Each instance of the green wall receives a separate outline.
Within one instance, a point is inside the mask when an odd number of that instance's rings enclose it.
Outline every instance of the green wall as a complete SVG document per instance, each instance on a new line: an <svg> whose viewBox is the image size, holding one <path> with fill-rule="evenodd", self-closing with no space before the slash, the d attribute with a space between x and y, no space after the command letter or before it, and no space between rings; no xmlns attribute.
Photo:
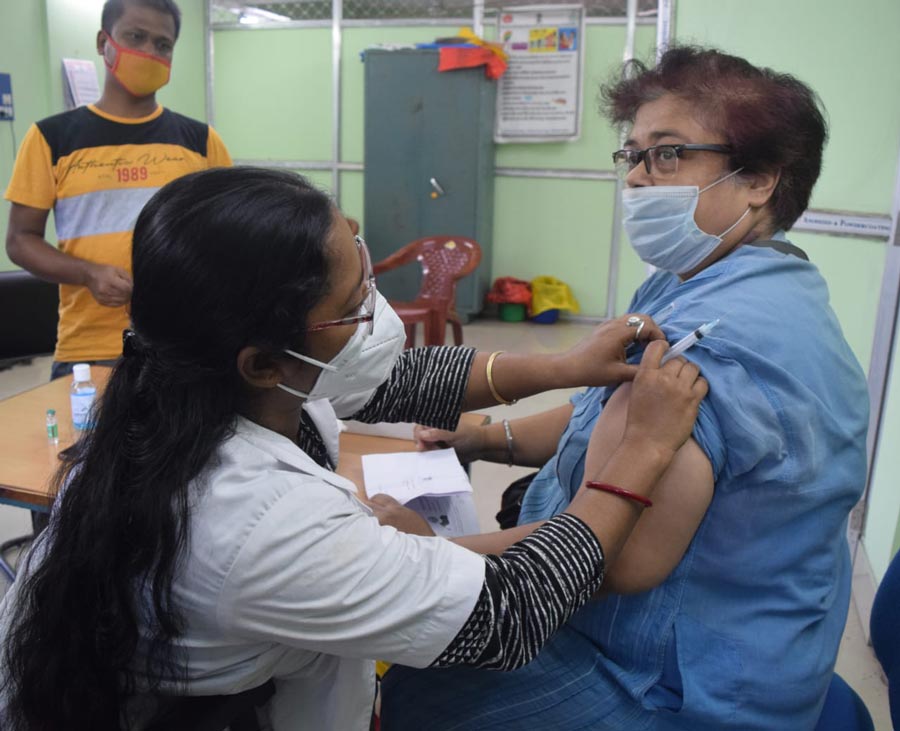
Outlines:
<svg viewBox="0 0 900 731"><path fill-rule="evenodd" d="M43 2L21 2L17 0L2 0L2 21L0 25L0 72L11 74L15 117L14 122L0 121L0 185L4 191L12 170L15 154L10 133L10 126L14 130L16 139L20 143L31 123L47 115L50 110L50 95L48 85L48 58L46 26L46 10ZM0 271L14 268L6 255L5 244L9 206L5 200L0 200L0 257Z"/></svg>
<svg viewBox="0 0 900 731"><path fill-rule="evenodd" d="M900 23L900 4L894 0L868 0L861 4L816 0L756 0L751 4L738 0L685 0L676 4L675 34L679 41L713 45L748 58L751 62L794 74L815 88L826 108L830 129L821 176L810 205L816 208L890 215L900 140L900 93L877 93L879 89L900 89L900 66L896 43L896 29ZM828 281L833 305L849 341L864 368L868 368L886 247L882 242L796 232L791 238L806 251Z"/></svg>
<svg viewBox="0 0 900 731"><path fill-rule="evenodd" d="M900 338L895 338L893 358L893 367L884 404L883 419L870 487L870 493L863 540L872 569L878 579L884 575L891 558L900 548L900 490L897 485L900 472L900 460L896 446L900 443L900 360Z"/></svg>
<svg viewBox="0 0 900 731"><path fill-rule="evenodd" d="M103 0L1 0L3 9L0 18L0 72L11 73L16 117L14 124L16 138L19 143L31 124L49 115L63 111L61 58L78 58L94 60L102 87L105 68L96 52L96 40ZM203 27L204 0L179 0L183 16L182 33L176 48L171 83L158 94L161 103L193 118L205 119L205 64ZM7 122L0 122L0 177L4 190L12 170L14 156ZM5 200L0 205L0 239L4 244L0 249L0 271L15 269L4 251L9 208ZM52 215L48 227L48 240L55 241Z"/></svg>
<svg viewBox="0 0 900 731"><path fill-rule="evenodd" d="M900 96L878 99L869 132L887 152L859 145L854 111L865 99L854 76L837 72L852 63L865 74L892 80L884 49L864 54L872 38L829 50L827 62L810 63L811 45L819 53L818 39L837 41L847 23L846 10L831 1L827 12L814 0L796 0L791 6L793 24L809 30L805 41L782 29L784 44L758 44L749 39L766 37L769 20L762 5L777 6L766 0L750 15L728 0L684 0L675 22L679 37L711 43L800 76L818 89L829 112L833 131L822 180L814 201L815 207L888 213L899 132L897 124ZM237 159L329 161L331 153L330 29L282 29L276 30L224 30L215 32L215 123ZM550 273L570 283L585 315L605 315L614 186L611 182L497 177L492 276L513 275L526 279ZM585 59L585 103L582 139L572 143L498 145L495 164L502 167L609 169L609 152L617 146L615 133L596 112L597 88L619 64L626 34L623 26L588 26ZM822 270L831 287L833 305L864 368L868 365L884 249L883 243L798 233L795 238ZM364 163L363 68L359 52L373 44L407 44L433 39L443 28L347 28L343 34L341 94L341 161ZM623 240L616 296L618 311L624 311L632 293L646 275L646 269ZM341 205L349 214L362 219L362 173L341 173ZM638 26L635 54L643 58L653 58L655 27ZM327 174L315 178L330 188Z"/></svg>
<svg viewBox="0 0 900 731"><path fill-rule="evenodd" d="M329 161L331 156L330 29L288 29L263 31L221 30L214 33L215 122L234 156L241 159ZM496 178L493 276L509 274L528 279L541 274L552 274L568 281L587 315L604 315L614 186L611 182L508 178ZM609 153L616 145L616 135L596 114L596 88L621 59L625 38L624 26L589 26L585 49L585 105L581 140L571 143L498 145L497 166L610 170ZM364 163L364 74L359 52L374 44L409 44L426 41L446 33L445 29L425 28L351 28L344 31L342 49L342 85L341 162ZM341 206L347 213L363 221L363 174L356 172L341 173ZM651 55L655 39L654 27L640 26L635 43L643 56ZM643 275L642 266L630 267L619 293L624 304ZM320 175L315 179L330 188L330 180Z"/></svg>
<svg viewBox="0 0 900 731"><path fill-rule="evenodd" d="M61 58L91 59L95 64L101 89L105 76L105 67L96 50L96 39L104 0L45 0L47 11L47 29L51 112L63 111ZM181 113L205 121L204 0L178 0L182 13L182 30L174 53L171 81L158 95L159 102Z"/></svg>
<svg viewBox="0 0 900 731"><path fill-rule="evenodd" d="M794 73L817 89L828 111L831 133L823 173L812 202L815 208L890 213L900 138L900 94L885 92L900 88L900 65L896 49L896 28L900 27L900 4L894 0L867 0L863 5L829 0L682 0L676 4L675 32L679 40L711 44L780 70ZM331 42L329 29L215 32L215 81L216 125L235 158L330 161L332 142L331 97ZM604 315L614 185L609 182L497 177L492 276L553 274L570 283L586 315ZM1 0L0 71L12 73L16 109L15 134L19 141L31 123L62 108L60 59L65 56L91 58L103 72L94 48L102 0ZM833 306L863 367L868 365L885 252L882 242L800 233L792 238L809 253L830 284ZM616 145L615 135L594 111L597 84L615 69L621 57L625 33L623 26L589 26L586 39L583 135L576 143L498 146L496 164L505 167L609 169L608 154ZM346 28L343 37L341 160L363 163L363 69L358 52L373 43L408 43L431 40L446 28ZM163 104L196 118L205 119L204 0L180 0L185 22L175 55L172 83L159 94ZM881 451L872 493L880 509L871 510L865 545L878 571L900 542L899 508L882 502L900 465L900 452L889 449ZM617 307L621 311L647 271L625 243L617 285ZM363 175L358 172L341 172L341 205L349 215L363 217ZM14 154L7 123L0 123L0 177L8 179ZM639 26L635 51L639 57L652 57L656 29ZM900 393L885 413L885 437L900 434ZM309 177L325 189L331 186L330 173L311 170ZM0 238L5 239L8 204L0 202ZM4 253L0 252L0 270L12 267Z"/></svg>
<svg viewBox="0 0 900 731"><path fill-rule="evenodd" d="M817 90L827 110L831 133L821 177L812 201L813 208L890 214L900 136L900 95L877 91L900 88L900 65L896 56L895 29L900 26L900 4L893 0L868 0L864 9L834 0L753 0L684 0L676 4L675 32L679 41L714 45L762 65L795 74ZM215 32L215 96L217 125L236 158L330 160L331 152L330 29L295 29ZM611 182L500 177L496 179L492 276L511 275L527 278L550 273L570 283L585 315L605 314L614 186ZM886 248L881 241L796 232L791 238L807 252L829 283L832 305L863 368L868 368ZM619 65L626 32L622 26L590 26L586 32L584 133L576 143L498 145L495 164L503 167L609 169L609 152L617 147L615 134L595 112L596 87ZM341 162L364 163L363 69L358 52L372 44L406 44L433 39L443 28L348 28L343 34ZM870 520L865 543L878 573L900 537L898 508ZM647 272L623 238L616 302L620 313ZM342 172L340 204L348 214L363 218L363 175L357 172ZM636 56L653 58L655 28L638 27ZM311 177L321 186L330 188L330 177L320 171ZM887 472L897 472L889 449ZM900 407L895 417L900 432Z"/></svg>
<svg viewBox="0 0 900 731"><path fill-rule="evenodd" d="M562 180L500 177L496 182L493 276L512 275L526 280L541 275L552 275L566 281L579 301L582 315L605 316L608 291L608 275L615 186L612 181ZM584 102L581 139L570 143L514 144L497 146L496 165L505 167L580 169L612 171L611 152L619 147L617 134L600 116L597 110L598 88L621 63L626 34L624 26L588 26L586 33L584 77ZM644 277L646 271L622 238L625 261L632 257L639 267L620 267L617 289L619 310L624 311L631 294ZM635 54L640 57L652 57L655 46L655 26L639 26L635 37Z"/></svg>
<svg viewBox="0 0 900 731"><path fill-rule="evenodd" d="M675 31L679 40L713 44L748 58L753 62L796 74L818 91L828 112L831 132L822 175L812 201L813 207L890 214L896 181L900 126L900 59L896 35L900 24L900 3L895 0L866 0L860 3L814 0L753 0L683 0L677 4ZM793 236L797 243L805 248L828 280L834 307L850 342L864 367L868 367L886 246L882 243L805 234ZM900 352L894 354L894 366L872 482L863 541L876 577L879 581L900 544L900 490L896 487L900 466L900 452L895 447L900 437L900 370L897 359Z"/></svg>
<svg viewBox="0 0 900 731"><path fill-rule="evenodd" d="M900 135L900 58L897 41L900 5L896 0L865 0L861 2L842 2L838 0L752 0L685 0L677 3L676 36L681 41L714 45L747 58L752 62L796 75L817 90L828 112L831 132L822 174L812 202L815 207L887 214L891 210Z"/></svg>
<svg viewBox="0 0 900 731"><path fill-rule="evenodd" d="M327 160L331 158L331 31L326 29L299 30L221 31L215 34L215 122L233 157L246 159Z"/></svg>
<svg viewBox="0 0 900 731"><path fill-rule="evenodd" d="M103 79L103 63L96 50L96 38L100 25L100 15L104 0L45 0L47 11L47 28L49 72L49 88L52 114L64 110L63 102L61 58L89 59L93 61L97 69L99 83L102 91Z"/></svg>

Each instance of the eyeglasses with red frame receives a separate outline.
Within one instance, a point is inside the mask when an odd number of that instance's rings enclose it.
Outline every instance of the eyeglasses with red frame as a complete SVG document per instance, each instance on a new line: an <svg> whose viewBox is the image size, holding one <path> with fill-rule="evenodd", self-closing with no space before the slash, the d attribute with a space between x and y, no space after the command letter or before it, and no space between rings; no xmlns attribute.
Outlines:
<svg viewBox="0 0 900 731"><path fill-rule="evenodd" d="M363 286L365 290L365 295L358 315L351 317L334 320L319 322L307 328L306 332L315 332L338 326L367 323L367 334L371 335L374 329L374 317L377 291L374 270L369 250L363 238L357 235L355 239L361 262L363 275Z"/></svg>

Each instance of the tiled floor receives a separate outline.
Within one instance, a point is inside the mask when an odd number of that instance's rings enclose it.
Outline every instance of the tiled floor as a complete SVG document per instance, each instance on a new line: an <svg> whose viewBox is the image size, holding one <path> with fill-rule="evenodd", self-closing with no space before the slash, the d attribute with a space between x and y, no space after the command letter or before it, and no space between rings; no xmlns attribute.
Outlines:
<svg viewBox="0 0 900 731"><path fill-rule="evenodd" d="M591 325L560 322L551 326L483 320L468 325L465 330L466 343L487 350L504 350L518 352L550 352L567 349L590 331ZM886 685L879 665L866 641L856 609L852 605L837 661L837 671L861 696L869 709L877 731L887 731L891 728ZM482 530L497 529L494 519L503 489L513 480L531 470L477 462L472 471L475 498ZM45 382L49 375L50 358L42 358L27 366L19 366L0 372L0 399ZM571 392L555 391L525 400L509 407L497 407L484 410L494 418L514 418L539 412L563 403ZM0 505L0 541L27 531L31 525L27 511ZM6 590L0 578L0 593Z"/></svg>

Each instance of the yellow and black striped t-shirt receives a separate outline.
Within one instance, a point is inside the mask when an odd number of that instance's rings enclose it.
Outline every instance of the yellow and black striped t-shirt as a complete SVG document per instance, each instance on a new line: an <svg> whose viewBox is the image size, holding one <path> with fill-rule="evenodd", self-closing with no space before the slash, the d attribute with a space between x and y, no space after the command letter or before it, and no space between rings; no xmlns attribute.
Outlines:
<svg viewBox="0 0 900 731"><path fill-rule="evenodd" d="M118 266L131 270L131 235L138 213L153 194L165 184L188 173L213 167L231 165L231 159L219 135L209 126L159 106L150 116L134 119L111 116L92 105L56 115L32 125L22 143L5 197L11 202L45 210L53 209L59 247L64 253L93 262ZM121 352L121 332L129 325L125 307L106 308L95 301L86 286L60 285L60 319L55 359L67 362L116 358Z"/></svg>

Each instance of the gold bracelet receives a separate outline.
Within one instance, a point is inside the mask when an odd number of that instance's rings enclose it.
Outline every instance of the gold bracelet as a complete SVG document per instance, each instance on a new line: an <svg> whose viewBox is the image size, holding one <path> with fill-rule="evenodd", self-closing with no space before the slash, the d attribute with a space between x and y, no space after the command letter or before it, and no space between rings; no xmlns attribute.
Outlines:
<svg viewBox="0 0 900 731"><path fill-rule="evenodd" d="M489 357L486 366L486 378L490 392L497 403L505 405L511 405L516 403L518 399L508 400L504 399L496 390L493 380L492 370L494 359L505 351L494 351Z"/></svg>

